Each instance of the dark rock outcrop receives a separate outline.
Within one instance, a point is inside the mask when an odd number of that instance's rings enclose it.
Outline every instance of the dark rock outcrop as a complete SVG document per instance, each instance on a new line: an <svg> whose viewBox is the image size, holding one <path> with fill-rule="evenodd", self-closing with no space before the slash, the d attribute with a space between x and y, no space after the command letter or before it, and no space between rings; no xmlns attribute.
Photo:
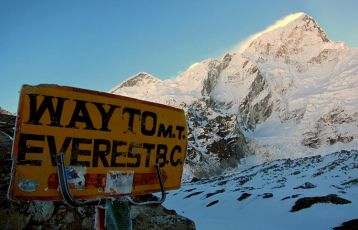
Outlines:
<svg viewBox="0 0 358 230"><path fill-rule="evenodd" d="M193 221L177 214L174 210L169 210L161 206L132 206L130 211L132 220L132 225L133 229L138 229L138 230L142 229L155 230L179 230L183 229L192 230L196 229L195 224Z"/></svg>
<svg viewBox="0 0 358 230"><path fill-rule="evenodd" d="M244 98L240 106L241 119L242 119L241 123L243 127L249 130L255 129L257 124L264 122L273 113L274 107L272 94L268 91L268 85L265 79L261 74L257 68L252 69L253 73L258 73L255 79L250 87L250 91L248 95ZM254 100L259 97L262 97L263 99L256 101Z"/></svg>
<svg viewBox="0 0 358 230"><path fill-rule="evenodd" d="M347 221L341 224L341 226L335 227L332 229L337 230L358 230L358 219L353 219L348 221Z"/></svg>
<svg viewBox="0 0 358 230"><path fill-rule="evenodd" d="M311 131L304 133L304 138L302 142L303 145L313 148L318 148L325 143L331 145L341 142L342 143L348 143L352 141L356 138L354 135L350 135L344 134L339 131L339 126L343 124L349 124L353 126L358 127L358 113L349 114L341 107L337 107L328 113L323 115L316 123L315 127Z"/></svg>
<svg viewBox="0 0 358 230"><path fill-rule="evenodd" d="M300 210L303 209L308 208L317 203L323 203L342 204L347 204L352 202L348 200L340 197L335 194L329 194L331 195L316 197L307 197L301 198L296 201L294 205L291 209L291 212L295 212Z"/></svg>
<svg viewBox="0 0 358 230"><path fill-rule="evenodd" d="M207 79L206 77L203 83L203 88L201 92L202 95L209 95L215 86L216 86L218 78L220 74L221 68L220 62L216 61L217 60L212 60L211 62L210 60L208 67L209 69L207 75Z"/></svg>
<svg viewBox="0 0 358 230"><path fill-rule="evenodd" d="M305 182L304 184L296 187L293 188L295 189L311 189L317 187L315 185L309 182Z"/></svg>
<svg viewBox="0 0 358 230"><path fill-rule="evenodd" d="M236 200L240 201L244 200L252 195L248 193L244 193Z"/></svg>
<svg viewBox="0 0 358 230"><path fill-rule="evenodd" d="M200 100L194 103L187 108L187 115L189 131L188 138L188 143L186 163L191 166L193 176L199 178L208 177L220 174L225 168L234 167L238 164L239 160L245 156L247 151L247 144L238 124L236 116L223 113L219 110L215 110L215 103L211 105L210 101Z"/></svg>
<svg viewBox="0 0 358 230"><path fill-rule="evenodd" d="M220 202L218 201L220 200L216 200L214 201L213 201L206 205L206 207L209 207L214 205Z"/></svg>
<svg viewBox="0 0 358 230"><path fill-rule="evenodd" d="M264 193L263 195L262 193L262 198L265 199L272 198L273 197L273 193Z"/></svg>

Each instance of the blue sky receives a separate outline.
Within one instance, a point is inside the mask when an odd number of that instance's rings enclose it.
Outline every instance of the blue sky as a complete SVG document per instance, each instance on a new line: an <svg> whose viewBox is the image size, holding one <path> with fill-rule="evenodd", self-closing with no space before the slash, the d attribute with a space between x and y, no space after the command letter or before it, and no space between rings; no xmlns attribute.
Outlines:
<svg viewBox="0 0 358 230"><path fill-rule="evenodd" d="M144 71L162 79L173 77L195 62L210 58L221 58L224 53L229 51L249 36L264 29L278 20L291 13L304 12L315 18L318 23L333 41L345 41L349 47L358 47L358 0L246 0L232 0L216 1L212 0L150 1L78 0L74 1L22 0L0 0L0 106L12 112L17 112L18 94L22 84L38 84L42 83L66 85L102 91L107 91L138 72Z"/></svg>

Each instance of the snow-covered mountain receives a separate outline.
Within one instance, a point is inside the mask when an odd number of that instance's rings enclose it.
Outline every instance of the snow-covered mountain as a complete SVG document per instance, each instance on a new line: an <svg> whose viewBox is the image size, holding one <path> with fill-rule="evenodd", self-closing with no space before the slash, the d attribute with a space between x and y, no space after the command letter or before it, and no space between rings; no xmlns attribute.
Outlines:
<svg viewBox="0 0 358 230"><path fill-rule="evenodd" d="M358 151L342 151L327 155L293 159L284 159L272 161L236 172L231 172L221 176L190 183L184 183L180 190L170 192L164 205L170 209L175 209L178 213L194 220L196 225L197 229L225 229L229 230L240 229L249 230L260 229L304 229L308 230L323 229L330 229L341 226L342 223L350 221L350 226L342 229L357 229L358 225Z"/></svg>
<svg viewBox="0 0 358 230"><path fill-rule="evenodd" d="M15 115L13 114L0 106L0 114L11 115Z"/></svg>
<svg viewBox="0 0 358 230"><path fill-rule="evenodd" d="M237 49L224 55L222 60L211 59L196 63L174 79L161 80L147 73L140 73L109 91L113 93L152 101L182 108L186 111L189 127L187 165L184 178L197 177L205 177L219 173L229 166L234 166L245 156L254 155L262 162L286 157L293 158L329 153L346 149L358 149L358 49L345 47L344 43L337 43L330 40L313 18L303 13L298 13L286 17L264 31L254 35Z"/></svg>

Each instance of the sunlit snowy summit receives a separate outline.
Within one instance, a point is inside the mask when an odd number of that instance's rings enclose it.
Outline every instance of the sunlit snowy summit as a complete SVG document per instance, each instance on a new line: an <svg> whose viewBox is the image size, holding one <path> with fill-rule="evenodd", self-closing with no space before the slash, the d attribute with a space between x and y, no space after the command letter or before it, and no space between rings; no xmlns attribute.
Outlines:
<svg viewBox="0 0 358 230"><path fill-rule="evenodd" d="M139 73L111 90L112 93L148 100L182 108L186 111L189 127L187 164L184 178L205 177L218 174L228 167L233 167L249 156L255 156L256 161L261 162L282 158L294 158L322 154L326 154L344 149L358 149L358 48L347 48L344 43L331 41L313 18L303 13L296 13L278 21L273 25L241 42L233 51L228 53L220 60L210 59L195 63L174 79L161 80L147 73Z"/></svg>

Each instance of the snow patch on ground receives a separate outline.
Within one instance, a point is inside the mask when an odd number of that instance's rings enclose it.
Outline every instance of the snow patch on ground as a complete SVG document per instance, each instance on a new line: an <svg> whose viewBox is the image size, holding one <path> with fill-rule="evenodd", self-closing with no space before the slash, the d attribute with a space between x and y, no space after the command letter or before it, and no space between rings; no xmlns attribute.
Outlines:
<svg viewBox="0 0 358 230"><path fill-rule="evenodd" d="M274 161L228 173L222 176L191 183L184 183L180 190L170 192L164 205L170 209L174 209L179 213L195 221L197 229L330 229L348 220L357 218L358 208L358 151L343 151L323 156L316 156L308 158L301 158L294 160L287 159ZM298 199L306 197L324 196L334 194L350 201L352 203L339 205L328 203L317 203L308 208L295 212L291 212L292 207ZM250 194L247 198L240 200L244 194Z"/></svg>

